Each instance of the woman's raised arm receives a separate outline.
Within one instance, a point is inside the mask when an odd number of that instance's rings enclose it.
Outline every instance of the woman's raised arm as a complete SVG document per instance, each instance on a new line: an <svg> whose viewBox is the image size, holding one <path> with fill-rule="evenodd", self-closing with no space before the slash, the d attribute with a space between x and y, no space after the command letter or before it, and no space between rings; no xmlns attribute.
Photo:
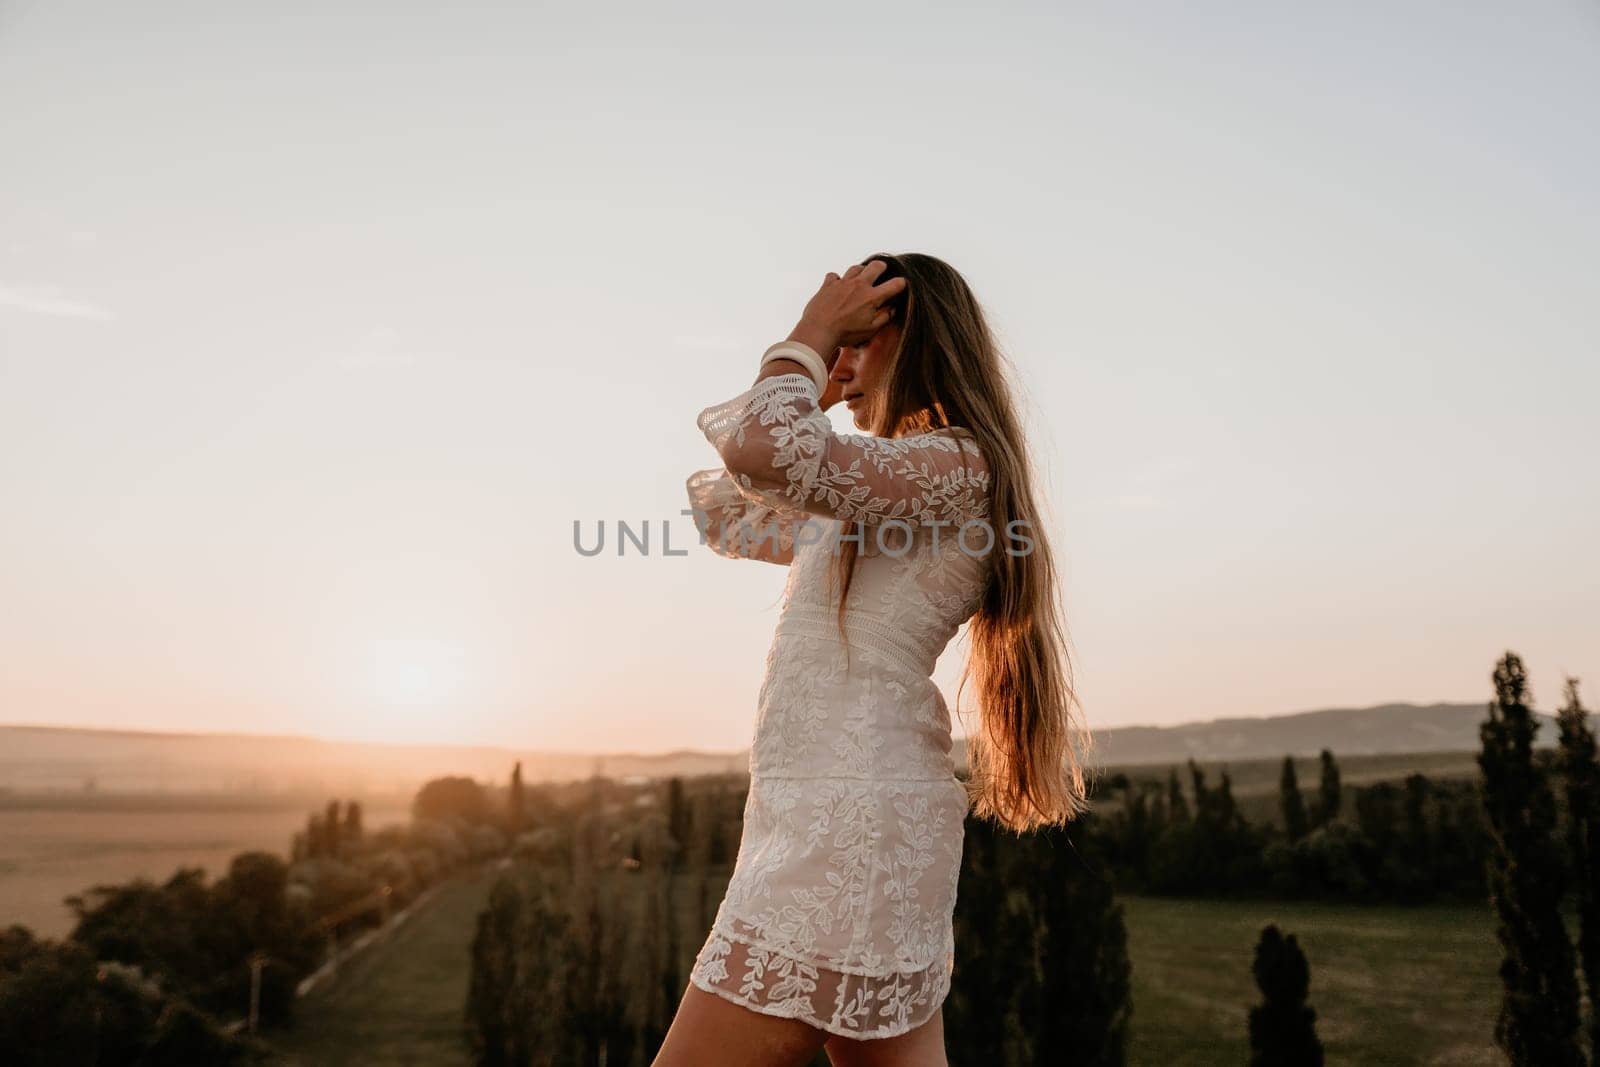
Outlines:
<svg viewBox="0 0 1600 1067"><path fill-rule="evenodd" d="M947 428L900 438L838 433L820 407L816 383L806 374L780 374L762 378L739 396L700 411L696 421L744 495L769 506L873 525L895 520L913 527L931 524L954 527L988 517L989 472L975 440L962 428Z"/></svg>

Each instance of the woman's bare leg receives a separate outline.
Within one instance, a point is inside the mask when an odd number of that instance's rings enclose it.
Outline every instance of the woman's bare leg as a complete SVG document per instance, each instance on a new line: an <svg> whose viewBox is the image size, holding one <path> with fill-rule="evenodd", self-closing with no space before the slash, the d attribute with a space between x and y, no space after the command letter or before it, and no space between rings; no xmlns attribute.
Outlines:
<svg viewBox="0 0 1600 1067"><path fill-rule="evenodd" d="M742 1067L804 1067L830 1035L801 1021L765 1015L707 992L691 983L687 988L652 1067L702 1067L711 1063Z"/></svg>
<svg viewBox="0 0 1600 1067"><path fill-rule="evenodd" d="M833 1036L828 1039L825 1046L830 1062L836 1067L948 1067L944 1039L941 1008L927 1022L904 1034L891 1038L862 1040Z"/></svg>

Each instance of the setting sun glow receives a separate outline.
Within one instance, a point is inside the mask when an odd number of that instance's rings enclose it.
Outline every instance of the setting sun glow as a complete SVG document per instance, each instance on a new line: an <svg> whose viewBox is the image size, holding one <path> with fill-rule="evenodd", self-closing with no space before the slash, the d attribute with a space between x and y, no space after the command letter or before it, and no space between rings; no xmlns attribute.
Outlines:
<svg viewBox="0 0 1600 1067"><path fill-rule="evenodd" d="M466 676L466 656L462 648L447 641L428 638L385 638L372 641L368 647L365 688L384 717L382 724L372 723L367 735L376 740L406 740L436 732L438 714L458 703L464 695Z"/></svg>

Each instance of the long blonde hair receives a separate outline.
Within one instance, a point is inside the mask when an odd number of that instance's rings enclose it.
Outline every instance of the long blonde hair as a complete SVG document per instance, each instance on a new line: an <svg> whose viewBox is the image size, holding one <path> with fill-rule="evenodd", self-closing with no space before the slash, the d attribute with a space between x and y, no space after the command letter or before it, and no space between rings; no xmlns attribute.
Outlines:
<svg viewBox="0 0 1600 1067"><path fill-rule="evenodd" d="M904 275L909 282L886 306L893 308L902 336L888 368L882 401L875 406L873 434L898 437L948 426L966 427L977 440L990 472L990 520L994 529L1007 529L1012 520L1024 520L1033 548L1019 554L991 550L992 565L979 608L969 620L970 651L957 691L957 707L969 681L975 682L980 724L967 741L972 812L1018 832L1066 822L1088 809L1087 755L1094 745L1074 689L1066 626L1060 611L1060 581L1033 493L1034 475L1004 370L1006 365L981 307L965 280L947 263L929 255L877 253L861 261L881 260L889 267L876 281ZM849 539L835 556L836 580L842 577L839 611L840 631L860 541Z"/></svg>

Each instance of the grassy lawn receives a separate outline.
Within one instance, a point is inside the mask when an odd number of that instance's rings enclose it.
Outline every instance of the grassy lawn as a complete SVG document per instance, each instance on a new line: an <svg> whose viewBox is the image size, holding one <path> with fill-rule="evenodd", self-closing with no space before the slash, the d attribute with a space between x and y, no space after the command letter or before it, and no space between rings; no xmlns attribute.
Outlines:
<svg viewBox="0 0 1600 1067"><path fill-rule="evenodd" d="M1452 1067L1506 1062L1491 1041L1499 1000L1499 948L1488 906L1406 908L1246 901L1193 901L1122 896L1134 973L1130 1065L1237 1065L1248 1060L1247 1008L1260 999L1250 969L1258 933L1270 921L1296 937L1311 966L1310 1004L1317 1012L1316 1026L1330 1065L1448 1064Z"/></svg>
<svg viewBox="0 0 1600 1067"><path fill-rule="evenodd" d="M450 881L386 940L369 948L345 966L336 978L312 992L298 1005L293 1032L276 1041L284 1067L339 1067L343 1065L466 1065L471 1062L464 1039L463 1014L469 984L470 948L478 914L485 905L497 873L487 870Z"/></svg>
<svg viewBox="0 0 1600 1067"><path fill-rule="evenodd" d="M1296 935L1311 964L1311 1001L1329 1065L1449 1064L1453 1067L1506 1062L1491 1043L1499 995L1499 951L1487 906L1383 907L1248 901L1195 901L1123 896L1134 977L1130 1065L1228 1065L1247 1061L1247 1010L1259 997L1249 968L1258 931L1269 921ZM345 1064L468 1065L462 1027L471 938L496 874L487 872L450 883L388 939L348 964L338 978L301 1002L295 1032L278 1041L283 1067L338 1067ZM680 888L684 965L699 947L697 909Z"/></svg>

